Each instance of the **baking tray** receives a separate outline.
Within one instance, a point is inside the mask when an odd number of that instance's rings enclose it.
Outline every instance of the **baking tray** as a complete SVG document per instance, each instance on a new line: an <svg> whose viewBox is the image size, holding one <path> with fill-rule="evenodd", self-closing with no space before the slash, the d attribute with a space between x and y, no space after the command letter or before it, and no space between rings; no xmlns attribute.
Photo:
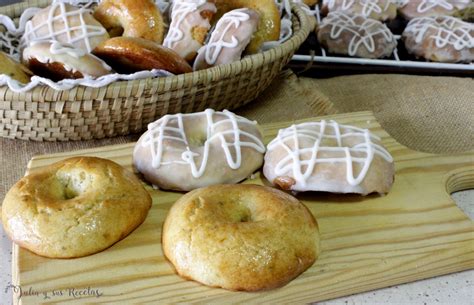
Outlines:
<svg viewBox="0 0 474 305"><path fill-rule="evenodd" d="M303 73L318 77L323 76L332 76L346 74L389 73L395 73L448 76L467 76L474 77L474 63L439 63L426 61L422 59L418 59L407 52L401 39L401 35L407 23L408 22L399 16L394 20L386 23L399 43L390 57L381 59L369 59L352 57L328 53L319 43L315 31L310 34L308 38L296 52L288 66L300 73ZM315 15L318 25L324 17L318 5L310 11Z"/></svg>

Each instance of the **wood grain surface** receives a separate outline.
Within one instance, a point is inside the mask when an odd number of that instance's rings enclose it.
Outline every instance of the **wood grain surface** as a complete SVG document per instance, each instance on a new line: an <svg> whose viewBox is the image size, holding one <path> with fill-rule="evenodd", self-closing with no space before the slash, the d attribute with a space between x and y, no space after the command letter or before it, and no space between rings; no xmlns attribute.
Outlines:
<svg viewBox="0 0 474 305"><path fill-rule="evenodd" d="M153 198L153 206L145 222L129 236L103 252L83 258L63 260L39 257L15 245L13 249L13 284L21 286L23 295L14 294L14 304L54 304L67 301L71 304L97 303L126 304L158 303L163 304L183 302L188 303L305 303L323 300L468 269L474 268L474 224L455 204L449 194L455 191L474 187L474 152L452 155L435 155L417 152L400 145L383 130L369 111L325 117L342 123L367 128L382 138L384 144L394 157L396 166L396 178L391 192L385 196L372 195L365 197L354 195L337 195L314 192L296 195L310 208L320 225L322 254L310 269L282 288L258 293L231 292L221 289L211 288L180 278L164 257L160 242L162 224L170 207L183 194L154 190L146 185ZM38 168L71 156L88 155L109 158L130 169L133 143L80 151L35 157L29 164L29 169ZM275 135L278 129L291 125L291 122L265 125L263 129L267 144ZM268 183L257 174L255 178L244 183Z"/></svg>

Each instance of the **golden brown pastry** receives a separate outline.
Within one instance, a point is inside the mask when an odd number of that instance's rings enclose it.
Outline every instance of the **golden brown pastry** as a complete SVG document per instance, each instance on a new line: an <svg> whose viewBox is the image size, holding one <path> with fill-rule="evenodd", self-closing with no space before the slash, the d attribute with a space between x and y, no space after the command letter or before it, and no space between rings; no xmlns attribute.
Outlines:
<svg viewBox="0 0 474 305"><path fill-rule="evenodd" d="M117 27L123 29L123 36L128 37L135 37L147 39L155 42L162 43L164 36L164 25L161 13L153 1L149 0L103 0L98 6L94 12L94 16L109 32L116 32Z"/></svg>
<svg viewBox="0 0 474 305"><path fill-rule="evenodd" d="M256 291L283 286L310 267L319 255L320 250L318 225L310 211L295 198L274 188L248 184L246 185L218 185L195 190L183 196L173 205L166 218L163 228L162 242L164 254L171 262L180 276L214 287L221 287L229 290Z"/></svg>
<svg viewBox="0 0 474 305"><path fill-rule="evenodd" d="M347 125L341 125L333 121L324 121L303 123L286 128L279 131L277 137L268 144L263 171L267 180L285 190L299 191L323 191L337 193L356 193L364 195L376 192L382 194L388 193L393 183L395 173L393 159L388 151L382 146L378 137L371 134L369 130Z"/></svg>
<svg viewBox="0 0 474 305"><path fill-rule="evenodd" d="M97 47L93 52L93 54L104 60L108 64L116 71L125 74L132 73L145 70L160 69L168 71L174 74L179 74L192 72L192 67L181 57L177 53L170 49L160 45L152 41L141 38L123 37L115 37L106 41Z"/></svg>
<svg viewBox="0 0 474 305"><path fill-rule="evenodd" d="M251 0L216 0L216 5L218 10L215 19L217 20L228 11L240 8L248 8L257 11L260 17L258 28L246 50L250 54L258 53L263 43L269 41L275 41L279 39L281 22L280 15L278 8L273 0L257 0L259 1Z"/></svg>
<svg viewBox="0 0 474 305"><path fill-rule="evenodd" d="M15 61L3 52L0 51L0 75L3 74L7 75L21 83L29 83L32 72L28 70L25 66Z"/></svg>
<svg viewBox="0 0 474 305"><path fill-rule="evenodd" d="M104 250L128 235L144 221L151 206L151 198L138 179L133 174L110 160L91 157L74 157L53 164L34 171L17 182L7 193L2 206L2 221L5 231L14 242L38 255L54 258L69 258L85 256Z"/></svg>

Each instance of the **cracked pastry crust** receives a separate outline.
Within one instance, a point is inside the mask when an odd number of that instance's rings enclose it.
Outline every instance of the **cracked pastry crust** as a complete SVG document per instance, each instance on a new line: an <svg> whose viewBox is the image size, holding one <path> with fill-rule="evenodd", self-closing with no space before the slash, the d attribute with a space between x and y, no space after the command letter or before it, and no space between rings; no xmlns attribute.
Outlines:
<svg viewBox="0 0 474 305"><path fill-rule="evenodd" d="M165 256L172 262L180 276L214 287L219 287L236 291L256 291L283 286L310 267L319 255L319 233L317 223L310 211L294 197L276 189L258 185L240 184L238 185L218 185L195 190L181 197L172 207L164 223L162 241Z"/></svg>
<svg viewBox="0 0 474 305"><path fill-rule="evenodd" d="M144 221L151 206L151 198L138 179L131 173L112 161L93 157L73 157L34 171L17 182L6 195L2 208L2 222L6 232L15 243L39 255L54 258L71 258L89 255L104 250L128 235Z"/></svg>

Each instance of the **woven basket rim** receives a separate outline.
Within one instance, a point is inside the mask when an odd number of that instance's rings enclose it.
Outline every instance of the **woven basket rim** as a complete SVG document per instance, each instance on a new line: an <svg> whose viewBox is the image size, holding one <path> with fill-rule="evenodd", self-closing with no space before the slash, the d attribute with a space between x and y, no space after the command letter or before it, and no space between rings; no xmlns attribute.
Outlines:
<svg viewBox="0 0 474 305"><path fill-rule="evenodd" d="M29 100L40 91L42 96L56 96L58 93L71 90L92 90L92 97L90 94L88 99L94 99L99 91L110 90L123 92L124 98L131 95L124 92L132 86L151 87L159 83L166 86L178 83L186 83L191 80L193 86L204 85L222 78L229 78L267 64L276 58L280 58L293 51L306 39L310 31L309 21L305 11L298 5L294 3L292 5L292 13L298 18L300 26L298 30L293 32L292 37L280 45L260 53L247 56L238 61L231 63L217 66L203 70L173 76L141 79L128 81L117 81L105 86L97 88L80 86L67 90L57 90L45 85L40 85L24 93L16 93L9 88L5 88L5 94L14 94L22 100ZM25 9L31 7L45 7L52 2L49 0L29 0L24 2L5 6L0 8L0 13L11 18L18 18Z"/></svg>

